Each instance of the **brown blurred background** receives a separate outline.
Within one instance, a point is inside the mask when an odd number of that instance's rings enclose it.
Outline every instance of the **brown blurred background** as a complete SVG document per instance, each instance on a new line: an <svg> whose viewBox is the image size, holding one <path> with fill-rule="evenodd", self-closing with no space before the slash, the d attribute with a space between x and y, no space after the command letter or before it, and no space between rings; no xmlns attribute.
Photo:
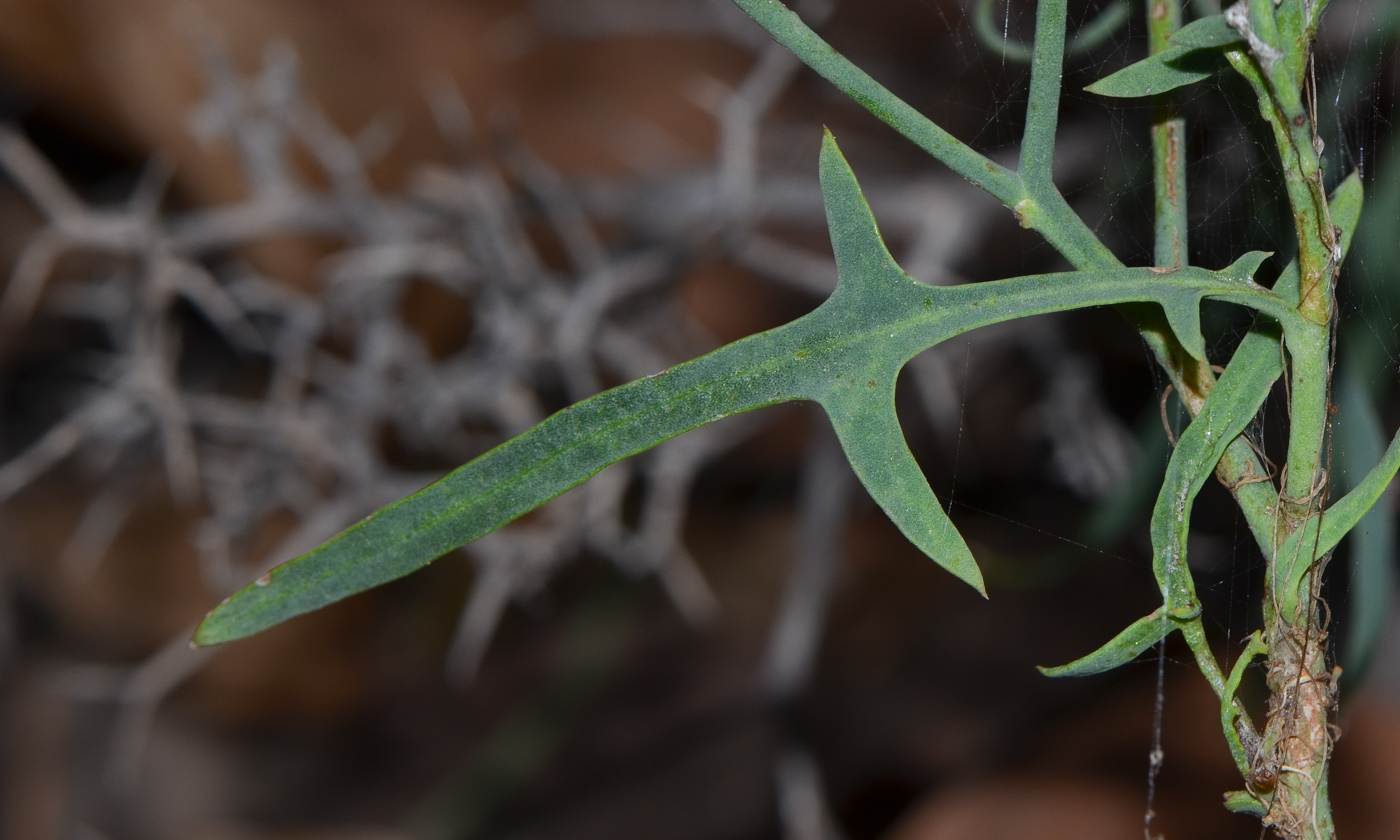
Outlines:
<svg viewBox="0 0 1400 840"><path fill-rule="evenodd" d="M795 64L722 0L70 1L2 0L0 17L0 260L10 277L0 302L0 743L4 834L14 838L728 838L956 840L1137 838L1143 832L1158 677L1157 657L1091 680L1051 682L1033 668L1082 656L1154 605L1145 519L1167 446L1157 410L1161 387L1135 334L1111 312L1078 313L957 341L913 363L899 394L910 444L987 571L993 598L985 603L908 545L854 483L815 408L790 405L719 425L585 486L493 541L381 589L212 653L186 649L191 626L226 593L568 402L804 313L834 280L814 180L821 125L835 129L902 264L917 278L946 285L1064 267L1012 218ZM799 7L836 46L949 130L996 155L1015 151L1026 74L976 40L961 0L848 0ZM1141 54L1139 9L1126 27L1067 68L1059 177L1069 196L1124 259L1141 262L1150 246L1145 109L1096 101L1079 89ZM1181 651L1167 645L1153 831L1174 838L1257 838L1257 821L1223 811L1220 794L1237 785L1209 691ZM1193 99L1193 218L1202 225L1195 255L1208 266L1271 237L1270 165L1227 81ZM1400 631L1389 629L1367 683L1343 699L1333 792L1344 838L1394 837L1400 807ZM1319 57L1324 70L1365 69L1335 116L1337 170L1386 153L1394 66L1384 0L1335 0ZM1190 549L1222 654L1232 659L1253 626L1259 562L1225 492L1204 492ZM1028 37L1032 3L997 6L1012 37ZM1242 325L1217 312L1213 352L1225 358ZM1364 321L1389 352L1395 321L1382 313ZM1350 591L1338 582L1330 595L1343 625ZM1075 27L1103 7L1073 2Z"/></svg>

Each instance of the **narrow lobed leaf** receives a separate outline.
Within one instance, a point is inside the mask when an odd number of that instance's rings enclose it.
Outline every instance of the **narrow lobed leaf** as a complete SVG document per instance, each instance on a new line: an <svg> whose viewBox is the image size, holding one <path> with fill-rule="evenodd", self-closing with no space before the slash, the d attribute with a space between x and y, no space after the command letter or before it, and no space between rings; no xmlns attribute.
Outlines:
<svg viewBox="0 0 1400 840"><path fill-rule="evenodd" d="M1209 78L1225 66L1223 50L1244 41L1239 33L1229 26L1222 14L1192 22L1173 35L1166 49L1120 70L1085 88L1089 92L1111 97L1130 98L1160 94Z"/></svg>
<svg viewBox="0 0 1400 840"><path fill-rule="evenodd" d="M866 384L858 380L832 391L823 401L844 451L861 483L904 535L934 561L986 597L987 593L981 572L970 550L935 496L906 443L894 409L896 370L873 370Z"/></svg>
<svg viewBox="0 0 1400 840"><path fill-rule="evenodd" d="M762 334L653 377L630 383L558 412L539 425L496 448L421 491L370 516L318 548L282 566L225 601L202 622L195 635L196 644L209 645L237 639L415 571L440 556L497 529L551 499L613 463L695 427L743 411L796 397L770 361L792 353L781 335Z"/></svg>
<svg viewBox="0 0 1400 840"><path fill-rule="evenodd" d="M412 572L453 549L494 530L583 481L606 466L695 427L738 413L782 401L811 400L820 403L832 418L857 471L895 522L932 558L980 590L980 573L909 455L894 413L893 386L900 367L921 351L970 329L1030 315L1124 302L1148 302L1179 307L1215 296L1283 315L1292 311L1279 297L1238 275L1244 262L1222 272L1187 267L1168 274L1142 268L1032 276L956 287L931 287L909 278L890 257L853 173L828 132L822 148L822 185L840 277L834 294L815 311L787 325L748 338L657 375L607 391L564 410L421 491L370 516L322 546L287 563L219 605L197 629L196 643L215 644L236 639Z"/></svg>
<svg viewBox="0 0 1400 840"><path fill-rule="evenodd" d="M1168 610L1193 609L1197 604L1193 584L1186 562L1187 538L1194 499L1209 478L1228 446L1241 434L1259 410L1282 371L1278 335L1262 323L1243 338L1232 359L1196 417L1182 434L1171 456L1151 520L1154 568Z"/></svg>
<svg viewBox="0 0 1400 840"><path fill-rule="evenodd" d="M1065 665L1054 667L1038 666L1038 670L1046 676L1055 678L1088 676L1110 671L1132 661L1148 649L1163 639L1179 626L1166 613L1165 608L1161 608L1136 621L1102 647L1088 655Z"/></svg>
<svg viewBox="0 0 1400 840"><path fill-rule="evenodd" d="M1263 322L1245 337L1199 414L1183 434L1172 453L1153 512L1151 531L1155 571L1165 606L1130 626L1097 652L1059 668L1040 668L1050 677L1079 676L1104 672L1132 660L1180 625L1172 616L1188 621L1198 620L1199 606L1185 557L1192 503L1226 449L1255 416L1281 372L1278 330ZM1263 257L1252 253L1221 273L1247 277L1261 264Z"/></svg>
<svg viewBox="0 0 1400 840"><path fill-rule="evenodd" d="M1380 499L1400 468L1400 431L1396 432L1378 464L1349 492L1320 516L1320 528L1316 519L1294 533L1279 551L1311 543L1315 545L1314 556L1322 556L1334 549Z"/></svg>

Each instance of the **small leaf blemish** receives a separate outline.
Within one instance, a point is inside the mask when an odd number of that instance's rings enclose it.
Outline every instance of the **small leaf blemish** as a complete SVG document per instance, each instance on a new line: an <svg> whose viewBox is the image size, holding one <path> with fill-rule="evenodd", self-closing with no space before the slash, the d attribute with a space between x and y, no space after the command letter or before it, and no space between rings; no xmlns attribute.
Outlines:
<svg viewBox="0 0 1400 840"><path fill-rule="evenodd" d="M1034 203L1029 197L1017 202L1012 209L1014 215L1021 227L1027 229L1031 228L1030 213L1034 207Z"/></svg>

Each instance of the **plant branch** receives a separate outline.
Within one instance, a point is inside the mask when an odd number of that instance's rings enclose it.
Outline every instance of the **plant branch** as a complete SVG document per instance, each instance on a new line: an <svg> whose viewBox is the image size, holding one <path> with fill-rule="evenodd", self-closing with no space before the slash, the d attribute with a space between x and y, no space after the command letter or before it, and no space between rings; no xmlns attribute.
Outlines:
<svg viewBox="0 0 1400 840"><path fill-rule="evenodd" d="M905 137L1012 209L1023 226L1041 233L1072 265L1081 270L1114 268L1122 265L1054 188L1049 165L1060 92L1061 66L1053 58L1064 50L1065 0L1044 0L1038 9L1035 55L1042 59L1033 65L1030 100L1021 160L1036 159L1037 165L1013 173L971 149L901 100L829 46L779 0L733 0L776 39L834 85ZM1192 415L1199 413L1216 380L1208 364L1185 351L1158 308L1128 304L1117 307L1136 326ZM1217 466L1222 482L1234 492L1254 534L1272 534L1276 505L1271 484L1257 480L1268 474L1248 443L1242 440L1231 446ZM1184 186L1178 192L1180 212L1184 212ZM1044 177L1028 182L1026 177L1043 171ZM1184 167L1178 167L1177 178L1184 177Z"/></svg>
<svg viewBox="0 0 1400 840"><path fill-rule="evenodd" d="M1053 183L1054 154L1064 56L1067 12L1065 0L1038 3L1026 116L1017 171L1028 192L1037 198L1057 191Z"/></svg>
<svg viewBox="0 0 1400 840"><path fill-rule="evenodd" d="M1153 98L1154 115L1151 133L1153 145L1155 212L1154 261L1160 267L1175 268L1189 263L1187 228L1187 188L1184 151L1186 124L1175 95L1169 92ZM1182 13L1180 0L1146 0L1150 53L1155 55L1167 49L1171 36L1181 27Z"/></svg>
<svg viewBox="0 0 1400 840"><path fill-rule="evenodd" d="M1225 57L1252 87L1259 101L1260 112L1273 132L1282 163L1285 186L1293 214L1299 250L1298 310L1320 327L1305 348L1289 348L1292 353L1305 349L1305 355L1292 357L1289 453L1283 491L1288 520L1285 528L1291 531L1320 507L1316 499L1328 418L1330 366L1330 333L1336 273L1343 253L1323 186L1323 172L1310 117L1304 106L1299 86L1281 61L1270 64L1252 51L1229 50ZM1266 18L1260 13L1250 15L1246 25L1238 14L1230 22L1238 29ZM1251 32L1254 43L1265 35Z"/></svg>
<svg viewBox="0 0 1400 840"><path fill-rule="evenodd" d="M839 53L814 32L797 14L777 0L733 0L737 5L763 27L771 36L840 90L898 132L963 177L1011 207L1026 196L1024 187L1016 173L980 154L910 106Z"/></svg>

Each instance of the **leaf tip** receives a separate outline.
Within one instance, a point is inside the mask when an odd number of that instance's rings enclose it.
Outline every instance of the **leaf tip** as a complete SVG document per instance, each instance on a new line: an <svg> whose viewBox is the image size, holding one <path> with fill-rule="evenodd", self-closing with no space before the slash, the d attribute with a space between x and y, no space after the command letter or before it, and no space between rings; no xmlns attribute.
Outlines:
<svg viewBox="0 0 1400 840"><path fill-rule="evenodd" d="M1197 361L1207 361L1207 356L1204 338L1201 331L1200 316L1200 296L1196 294L1186 294L1177 299L1163 300L1163 305L1170 328L1188 354Z"/></svg>
<svg viewBox="0 0 1400 840"><path fill-rule="evenodd" d="M831 159L833 155L838 158L843 158L835 137L829 126L823 125L823 134L820 155L820 164L824 167Z"/></svg>
<svg viewBox="0 0 1400 840"><path fill-rule="evenodd" d="M1219 273L1236 278L1250 280L1266 260L1273 256L1273 252L1265 251L1249 251Z"/></svg>
<svg viewBox="0 0 1400 840"><path fill-rule="evenodd" d="M1090 676L1107 672L1131 661L1176 628L1175 624L1167 620L1163 609L1159 609L1135 622L1099 649L1088 655L1061 666L1052 667L1036 666L1040 673L1050 678Z"/></svg>
<svg viewBox="0 0 1400 840"><path fill-rule="evenodd" d="M192 648L204 648L216 646L239 640L255 634L268 626L249 619L246 599L240 597L249 589L260 584L251 584L246 589L223 599L216 607L209 611L196 627L190 642Z"/></svg>
<svg viewBox="0 0 1400 840"><path fill-rule="evenodd" d="M956 577L969 585L985 599L989 599L989 595L986 587L984 578L979 567L969 551L965 557L959 558L958 562L946 564L939 563Z"/></svg>
<svg viewBox="0 0 1400 840"><path fill-rule="evenodd" d="M216 646L228 641L219 633L216 625L210 623L215 614L211 612L204 618L196 628L189 644L192 649L196 649Z"/></svg>
<svg viewBox="0 0 1400 840"><path fill-rule="evenodd" d="M229 631L228 609L238 596L238 592L224 598L200 620L194 631L190 641L190 648L199 648L215 646L240 638L245 634L234 634Z"/></svg>

